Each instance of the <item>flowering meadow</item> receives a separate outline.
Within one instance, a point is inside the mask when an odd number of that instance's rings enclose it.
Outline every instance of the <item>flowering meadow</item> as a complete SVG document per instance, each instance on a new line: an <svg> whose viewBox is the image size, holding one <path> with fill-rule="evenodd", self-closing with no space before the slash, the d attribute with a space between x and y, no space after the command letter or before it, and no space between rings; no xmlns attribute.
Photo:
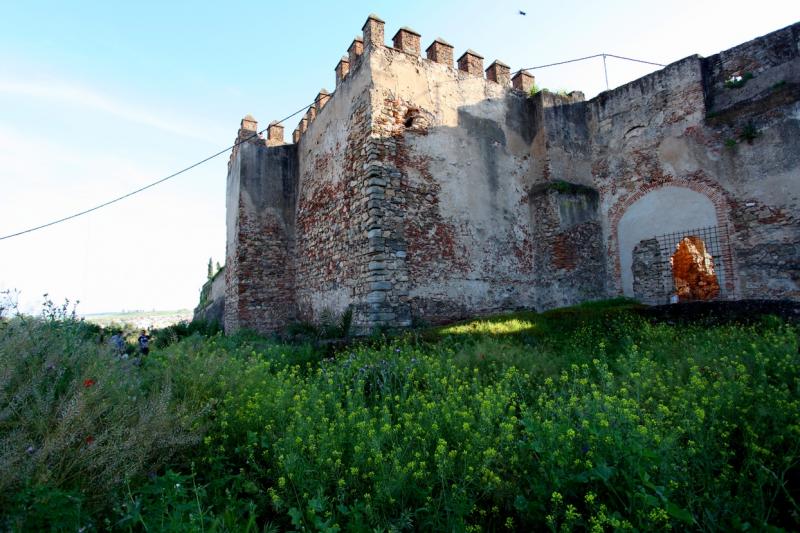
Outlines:
<svg viewBox="0 0 800 533"><path fill-rule="evenodd" d="M114 359L99 331L52 309L39 318L6 316L0 324L0 529L31 531L418 531L797 530L800 526L800 358L797 326L767 315L748 324L671 324L643 318L630 301L610 301L541 313L520 313L387 337L373 336L332 351L307 344L285 344L244 332L233 336L194 334L152 352L145 361Z"/></svg>

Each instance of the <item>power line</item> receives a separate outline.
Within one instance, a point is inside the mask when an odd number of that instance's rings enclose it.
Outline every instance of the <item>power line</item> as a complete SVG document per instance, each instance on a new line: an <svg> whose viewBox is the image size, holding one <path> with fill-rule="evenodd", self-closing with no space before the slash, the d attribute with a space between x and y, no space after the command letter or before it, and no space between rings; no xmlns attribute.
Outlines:
<svg viewBox="0 0 800 533"><path fill-rule="evenodd" d="M26 234L77 218L130 197L167 181L182 174L219 156L266 131L268 127L238 141L232 145L174 173L126 194L85 210L38 226L0 237L0 241ZM663 67L666 65L658 63L605 53L601 53L580 58L520 69L516 73L523 71L540 69L602 57L604 61L604 69L606 73L606 84L608 89L607 73L605 62L606 57L610 57L635 62ZM279 124L310 108L315 103L312 102L277 122Z"/></svg>
<svg viewBox="0 0 800 533"><path fill-rule="evenodd" d="M580 58L562 61L554 63L519 69L515 74L523 71L530 70L540 69L555 66L576 62L582 61L599 57L600 57L604 54L597 54L593 55Z"/></svg>
<svg viewBox="0 0 800 533"><path fill-rule="evenodd" d="M238 141L232 145L174 173L126 194L93 207L47 223L4 236L0 237L0 241L8 239L29 233L71 220L123 200L165 182L232 150L234 148L261 134L269 128L268 127L256 132L249 136ZM316 102L313 102L288 116L276 122L271 123L271 125L279 124L310 108ZM330 92L330 97L334 94Z"/></svg>
<svg viewBox="0 0 800 533"><path fill-rule="evenodd" d="M514 73L516 74L523 71L539 69L587 60L602 57L605 78L606 90L609 90L608 76L606 59L608 57L656 66L663 67L666 65L658 63L621 56L613 54L601 53L589 56L538 66L520 69Z"/></svg>
<svg viewBox="0 0 800 533"><path fill-rule="evenodd" d="M641 60L617 55L606 53L601 53L575 59L567 60L554 63L519 69L515 74L527 70L533 70L577 62L600 57L611 57L624 60L657 66L664 67L666 65L649 61Z"/></svg>
<svg viewBox="0 0 800 533"><path fill-rule="evenodd" d="M606 56L629 61L647 64L657 66L664 67L667 65L654 62L637 59L611 54L605 53Z"/></svg>

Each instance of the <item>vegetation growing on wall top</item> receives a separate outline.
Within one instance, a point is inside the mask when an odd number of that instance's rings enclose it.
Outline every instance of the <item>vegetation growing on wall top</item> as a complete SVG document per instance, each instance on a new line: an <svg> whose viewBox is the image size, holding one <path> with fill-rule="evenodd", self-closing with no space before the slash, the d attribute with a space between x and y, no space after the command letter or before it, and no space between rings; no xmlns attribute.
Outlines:
<svg viewBox="0 0 800 533"><path fill-rule="evenodd" d="M749 80L753 78L753 74L750 72L746 72L742 74L735 74L728 79L724 83L724 87L730 89L737 89L743 87Z"/></svg>

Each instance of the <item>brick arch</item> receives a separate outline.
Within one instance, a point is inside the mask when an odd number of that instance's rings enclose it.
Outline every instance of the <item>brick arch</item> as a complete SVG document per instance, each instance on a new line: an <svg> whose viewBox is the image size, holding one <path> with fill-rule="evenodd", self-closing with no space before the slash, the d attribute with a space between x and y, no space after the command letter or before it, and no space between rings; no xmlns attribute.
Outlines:
<svg viewBox="0 0 800 533"><path fill-rule="evenodd" d="M732 248L729 241L733 229L729 215L731 207L729 193L715 181L709 178L700 170L685 177L679 178L669 178L645 184L640 187L634 192L618 200L608 211L608 240L607 253L613 262L613 288L618 295L623 295L621 268L621 252L619 248L619 238L618 227L622 218L630 207L651 192L666 187L677 187L689 189L705 196L710 200L714 208L717 221L720 228L724 230L723 261L725 276L725 289L727 294L731 296L735 295L738 284L735 278L735 270L733 266Z"/></svg>

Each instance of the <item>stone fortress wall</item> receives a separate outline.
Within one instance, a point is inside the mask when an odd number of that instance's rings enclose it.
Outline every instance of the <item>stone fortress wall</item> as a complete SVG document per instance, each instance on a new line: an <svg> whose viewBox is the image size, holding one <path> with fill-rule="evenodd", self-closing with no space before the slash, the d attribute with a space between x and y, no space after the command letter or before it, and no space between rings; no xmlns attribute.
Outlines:
<svg viewBox="0 0 800 533"><path fill-rule="evenodd" d="M579 91L562 96L544 91L530 95L534 77L495 60L484 70L484 58L469 49L454 62L453 46L438 38L421 55L420 34L402 27L386 47L383 20L371 15L336 67L336 91L321 90L286 145L281 124L270 124L266 138L254 136L232 152L228 176L224 324L227 332L246 327L268 333L297 320L317 321L323 313L340 313L352 305L356 329L364 333L377 326L409 326L415 319L435 323L517 308L547 308L622 294L653 303L667 302L673 289L668 260L679 240L701 231L717 271L720 298L800 298L800 23L708 58L692 56L586 102ZM243 119L238 138L249 138L258 130L254 118Z"/></svg>

